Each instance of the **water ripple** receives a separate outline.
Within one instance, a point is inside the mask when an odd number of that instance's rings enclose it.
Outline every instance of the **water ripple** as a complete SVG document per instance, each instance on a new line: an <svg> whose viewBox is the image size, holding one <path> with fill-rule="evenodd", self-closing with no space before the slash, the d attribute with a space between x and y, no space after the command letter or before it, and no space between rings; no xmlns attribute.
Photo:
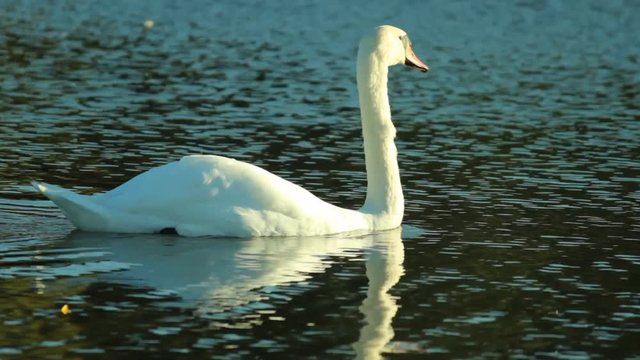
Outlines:
<svg viewBox="0 0 640 360"><path fill-rule="evenodd" d="M417 51L433 69L426 78L394 67L389 84L406 205L405 222L418 229L405 239L404 276L390 291L399 306L393 321L393 341L380 351L391 354L445 354L449 357L483 357L625 358L640 352L634 340L638 334L640 214L640 88L637 72L640 56L635 46L640 14L637 3L585 1L577 3L526 1L510 4L459 2L397 4L373 0L364 13L359 2L330 1L283 4L249 1L172 3L165 1L117 1L107 3L22 1L0 3L0 204L0 285L3 332L0 343L1 356L61 358L73 354L177 354L198 359L225 354L236 358L298 356L341 358L354 356L351 344L358 337L362 316L358 310L367 291L366 252L360 247L312 255L257 247L241 253L247 276L204 301L196 301L207 286L224 283L225 273L211 268L226 263L212 254L237 251L244 243L179 242L174 238L77 235L61 213L29 188L30 180L44 180L87 193L109 190L142 171L192 153L222 154L254 163L305 187L339 206L357 207L364 201L366 184L353 64L356 40L362 29L384 22L396 23L409 30ZM282 273L278 285L259 285L254 272L280 256L303 267ZM59 306L71 303L71 317L60 317ZM144 27L145 20L154 20L153 28Z"/></svg>

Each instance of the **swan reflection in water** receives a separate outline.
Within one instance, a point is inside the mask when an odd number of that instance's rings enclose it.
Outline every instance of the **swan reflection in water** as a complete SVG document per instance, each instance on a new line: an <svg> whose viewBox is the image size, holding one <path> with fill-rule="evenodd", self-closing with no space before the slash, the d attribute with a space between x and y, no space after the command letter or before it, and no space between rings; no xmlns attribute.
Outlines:
<svg viewBox="0 0 640 360"><path fill-rule="evenodd" d="M192 239L169 236L139 235L123 235L100 233L73 232L66 239L69 246L80 248L98 247L109 253L109 261L123 265L126 270L99 275L105 280L152 288L154 293L178 296L182 306L196 308L195 315L223 325L228 320L238 320L244 313L261 309L269 302L269 293L281 286L303 282L311 278L312 274L324 272L337 257L356 257L366 254L366 273L369 283L366 297L359 308L364 320L359 339L353 346L358 359L375 359L394 335L391 323L398 307L394 299L387 291L396 284L403 273L404 248L402 241L402 230L398 229L365 235L354 234L338 236L236 239ZM417 229L405 228L405 238ZM304 286L292 286L293 291L304 291Z"/></svg>
<svg viewBox="0 0 640 360"><path fill-rule="evenodd" d="M365 324L361 329L359 340L352 346L357 354L356 359L380 359L385 346L390 342L394 335L392 321L398 309L396 299L389 294L389 290L396 284L404 273L404 248L399 228L388 232L373 235L375 245L368 255L366 262L366 274L369 282L367 291L367 295L359 309L364 316Z"/></svg>

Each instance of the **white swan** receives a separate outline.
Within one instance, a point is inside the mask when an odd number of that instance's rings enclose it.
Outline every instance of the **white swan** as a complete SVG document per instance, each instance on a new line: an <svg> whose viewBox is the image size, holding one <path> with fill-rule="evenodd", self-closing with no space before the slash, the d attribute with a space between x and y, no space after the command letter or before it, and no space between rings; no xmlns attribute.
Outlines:
<svg viewBox="0 0 640 360"><path fill-rule="evenodd" d="M148 170L109 192L91 195L80 195L66 189L40 182L32 182L33 186L56 204L77 228L87 231L138 233L155 233L169 229L183 236L201 236L205 235L243 237L268 236L308 236L354 231L375 231L399 227L403 216L404 204L394 141L395 129L392 123L387 90L388 67L398 64L406 64L426 72L429 68L414 55L408 35L400 28L384 25L364 36L358 46L357 75L367 175L367 195L364 205L357 211L340 208L321 200L303 188L253 165L220 156L204 155L187 156L178 161Z"/></svg>

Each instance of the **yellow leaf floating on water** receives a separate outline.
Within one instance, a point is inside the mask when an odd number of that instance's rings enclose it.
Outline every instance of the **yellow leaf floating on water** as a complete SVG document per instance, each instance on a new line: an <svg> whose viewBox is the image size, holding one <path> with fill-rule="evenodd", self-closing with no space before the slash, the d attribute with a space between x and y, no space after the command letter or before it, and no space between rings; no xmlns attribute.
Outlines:
<svg viewBox="0 0 640 360"><path fill-rule="evenodd" d="M70 308L68 304L64 304L61 308L60 310L63 315L67 315L71 312Z"/></svg>

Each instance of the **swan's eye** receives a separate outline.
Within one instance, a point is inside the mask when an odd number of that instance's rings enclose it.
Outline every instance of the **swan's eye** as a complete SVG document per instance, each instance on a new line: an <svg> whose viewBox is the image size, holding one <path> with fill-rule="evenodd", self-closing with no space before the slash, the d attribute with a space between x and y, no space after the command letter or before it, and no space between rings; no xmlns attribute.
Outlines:
<svg viewBox="0 0 640 360"><path fill-rule="evenodd" d="M411 42L408 36L406 35L401 35L403 36L399 36L399 38L406 50L407 47L411 47Z"/></svg>

